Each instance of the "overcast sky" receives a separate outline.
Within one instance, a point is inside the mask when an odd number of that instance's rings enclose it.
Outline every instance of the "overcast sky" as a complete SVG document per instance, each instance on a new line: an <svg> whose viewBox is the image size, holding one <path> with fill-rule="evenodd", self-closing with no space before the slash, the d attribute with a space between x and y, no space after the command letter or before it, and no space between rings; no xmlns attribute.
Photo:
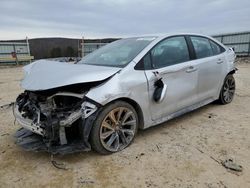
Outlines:
<svg viewBox="0 0 250 188"><path fill-rule="evenodd" d="M250 0L98 0L19 0L0 0L0 39L21 39L28 35L29 38L44 37L65 37L80 38L83 36L87 38L124 37L139 35L156 34L160 34L172 32L191 32L207 34L213 34L243 31L250 31Z"/></svg>

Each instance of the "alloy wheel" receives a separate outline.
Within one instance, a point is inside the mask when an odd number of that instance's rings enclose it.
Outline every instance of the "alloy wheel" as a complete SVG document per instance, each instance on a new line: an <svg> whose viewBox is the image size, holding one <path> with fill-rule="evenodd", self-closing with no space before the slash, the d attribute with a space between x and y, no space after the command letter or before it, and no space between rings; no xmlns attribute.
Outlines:
<svg viewBox="0 0 250 188"><path fill-rule="evenodd" d="M226 103L230 103L233 99L235 91L235 81L233 77L229 77L225 82L223 88L222 96Z"/></svg>
<svg viewBox="0 0 250 188"><path fill-rule="evenodd" d="M119 151L123 149L131 143L134 137L136 132L137 122L136 117L133 111L128 108L124 107L119 107L110 111L103 120L101 125L100 132L100 139L103 146L106 150L113 152Z"/></svg>

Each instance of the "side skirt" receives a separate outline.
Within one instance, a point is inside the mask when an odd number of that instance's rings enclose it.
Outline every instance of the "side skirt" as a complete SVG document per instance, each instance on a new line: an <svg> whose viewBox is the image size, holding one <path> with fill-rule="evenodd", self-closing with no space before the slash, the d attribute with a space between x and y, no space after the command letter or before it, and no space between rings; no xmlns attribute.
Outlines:
<svg viewBox="0 0 250 188"><path fill-rule="evenodd" d="M210 103L214 101L214 98L210 98L195 104L187 107L171 114L166 116L162 118L157 119L159 120L153 121L153 122L150 126L144 127L144 129L157 125L163 123L172 119L180 116L187 113L197 109Z"/></svg>

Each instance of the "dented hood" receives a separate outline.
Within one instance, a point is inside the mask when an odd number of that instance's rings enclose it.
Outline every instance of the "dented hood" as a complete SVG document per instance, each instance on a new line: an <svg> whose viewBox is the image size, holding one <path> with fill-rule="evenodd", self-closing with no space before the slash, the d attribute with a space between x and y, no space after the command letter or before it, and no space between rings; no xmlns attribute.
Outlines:
<svg viewBox="0 0 250 188"><path fill-rule="evenodd" d="M74 84L91 82L100 81L105 79L113 75L118 72L121 68L112 67L96 66L84 64L71 64L53 61L44 60L40 60L35 62L24 67L25 76L21 84L22 88L26 90L34 91L39 90L45 90L65 86Z"/></svg>

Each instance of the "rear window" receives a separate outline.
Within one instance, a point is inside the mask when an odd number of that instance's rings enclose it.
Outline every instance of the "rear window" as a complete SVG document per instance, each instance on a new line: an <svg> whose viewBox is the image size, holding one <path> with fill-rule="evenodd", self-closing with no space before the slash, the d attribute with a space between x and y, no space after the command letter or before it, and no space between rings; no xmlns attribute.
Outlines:
<svg viewBox="0 0 250 188"><path fill-rule="evenodd" d="M194 47L197 59L198 58L203 58L211 56L213 56L213 51L211 46L209 40L203 37L199 37L193 36L191 37L190 37Z"/></svg>
<svg viewBox="0 0 250 188"><path fill-rule="evenodd" d="M225 51L224 48L223 48L211 40L210 41L210 42L212 49L214 55L217 55Z"/></svg>

